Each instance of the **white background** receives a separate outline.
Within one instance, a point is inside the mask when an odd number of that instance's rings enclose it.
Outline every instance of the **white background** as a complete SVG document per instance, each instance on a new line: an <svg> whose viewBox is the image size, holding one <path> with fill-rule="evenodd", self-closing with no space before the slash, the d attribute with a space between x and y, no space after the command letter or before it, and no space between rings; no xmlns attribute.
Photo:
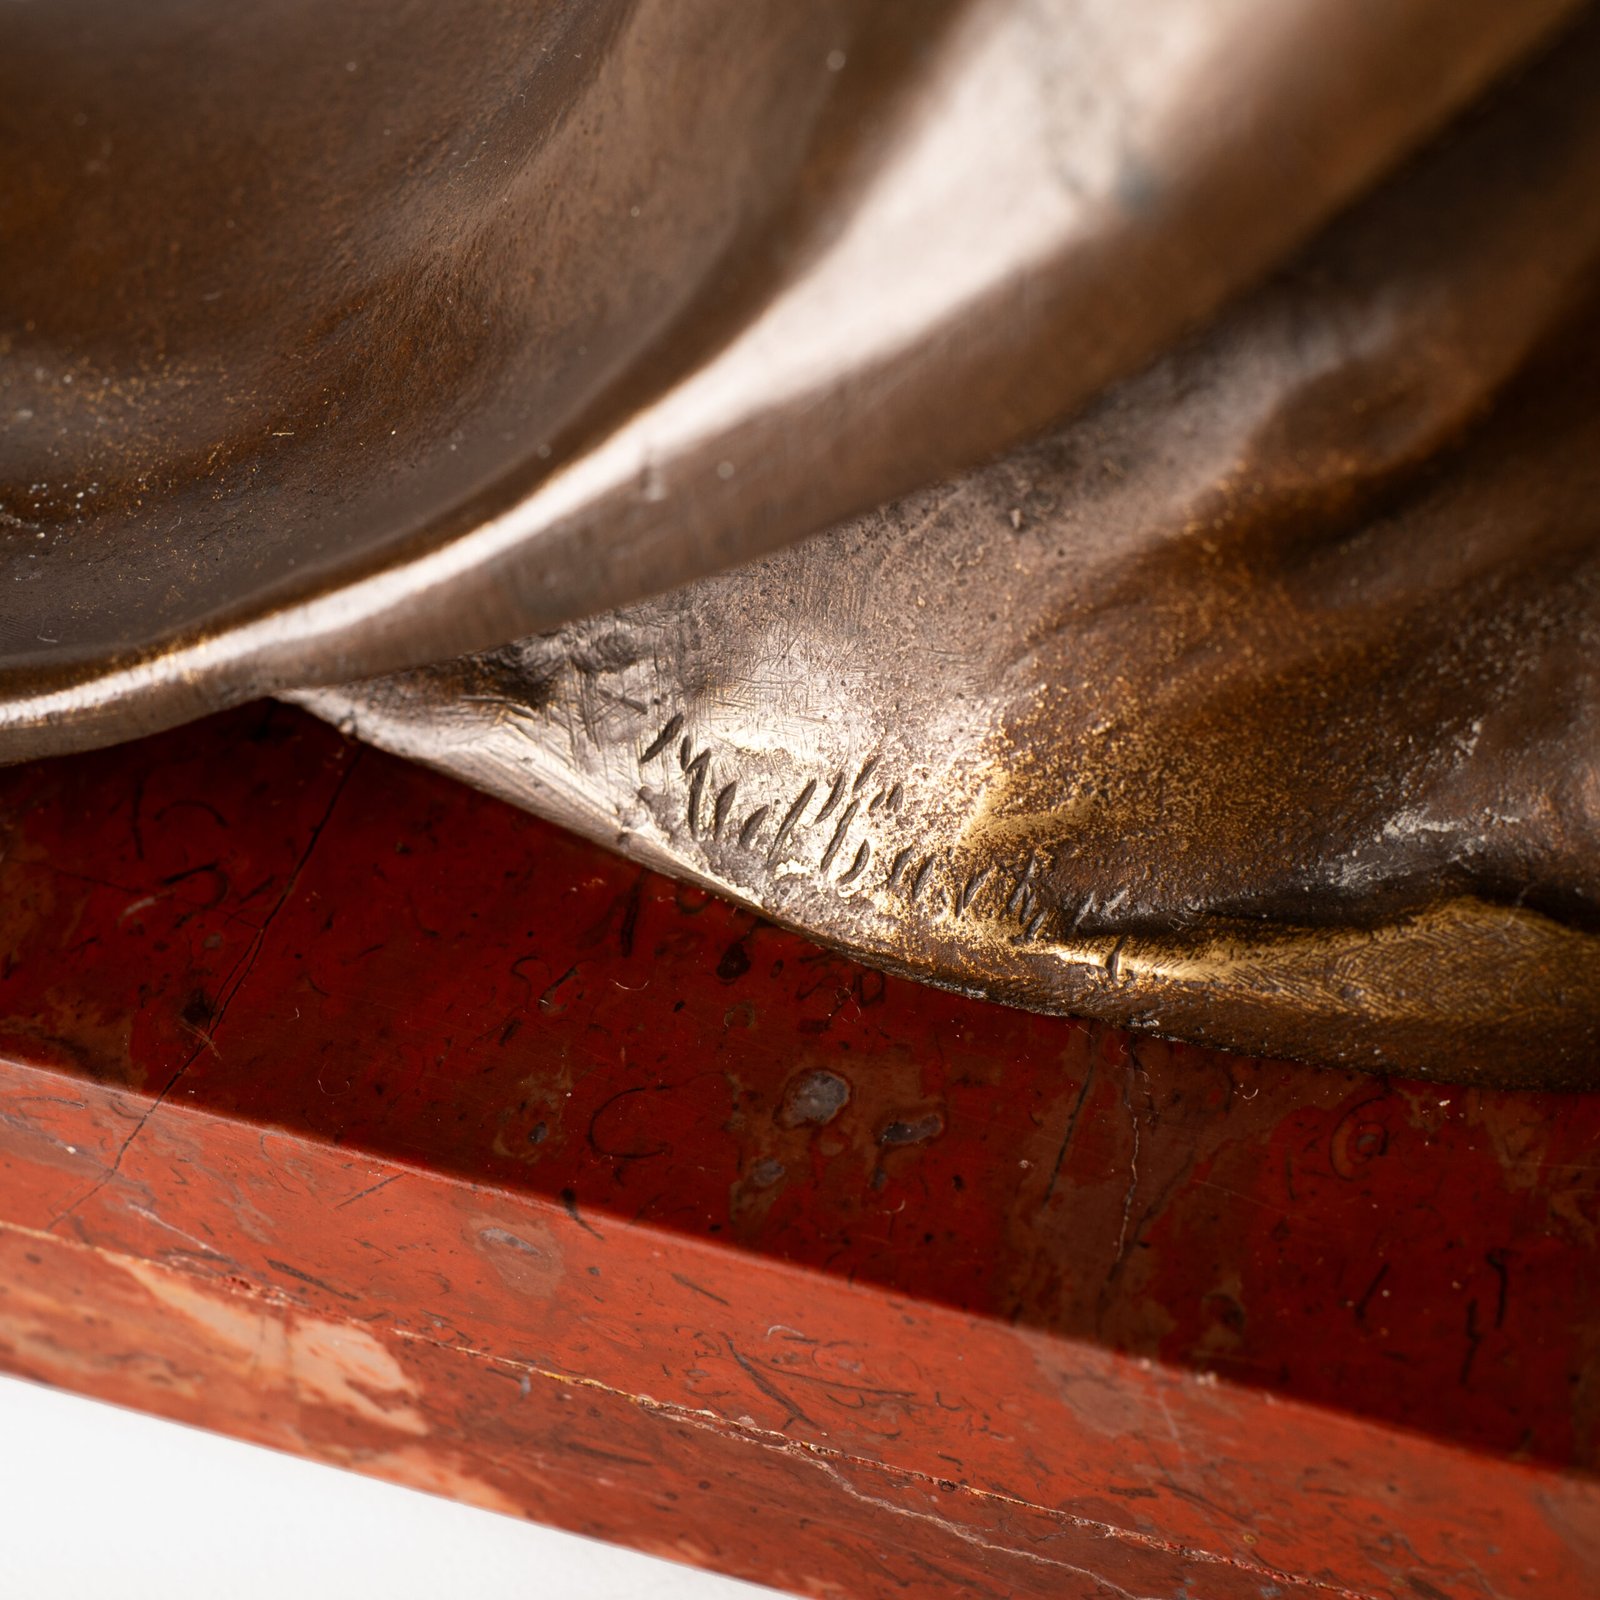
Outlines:
<svg viewBox="0 0 1600 1600"><path fill-rule="evenodd" d="M20 1381L0 1376L0 1596L7 1600L362 1600L513 1600L765 1600L776 1591L742 1584Z"/></svg>

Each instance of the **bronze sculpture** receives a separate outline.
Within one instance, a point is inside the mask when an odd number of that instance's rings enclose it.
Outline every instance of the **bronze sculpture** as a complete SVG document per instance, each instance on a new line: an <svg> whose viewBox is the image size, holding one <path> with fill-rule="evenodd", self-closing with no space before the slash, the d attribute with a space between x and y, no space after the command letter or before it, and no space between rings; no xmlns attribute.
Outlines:
<svg viewBox="0 0 1600 1600"><path fill-rule="evenodd" d="M80 34L43 20L5 70L32 73L11 130L33 157L6 208L6 606L0 749L11 758L124 735L267 689L876 960L1007 999L1239 1047L1494 1082L1581 1083L1600 1030L1595 659L1597 552L1589 521L1600 122L1588 102L1600 30L1565 6L1282 7L1051 7L1006 0L923 6L512 8L483 1L470 15L502 42L490 86L468 81L482 43L379 30L353 7L305 86L300 6L161 60L188 92L165 122L113 71L107 40L157 25L84 4ZM198 211L161 212L197 95L228 155ZM67 71L61 38L90 52L82 136L34 128ZM90 171L99 114L146 140L139 188ZM439 51L405 121L363 77L417 64ZM238 130L265 109L284 138L260 159ZM1055 421L1055 432L956 481L947 474ZM705 576L854 512L856 519L721 576ZM232 105L195 87L202 69L253 89ZM693 91L665 70L699 44Z"/></svg>

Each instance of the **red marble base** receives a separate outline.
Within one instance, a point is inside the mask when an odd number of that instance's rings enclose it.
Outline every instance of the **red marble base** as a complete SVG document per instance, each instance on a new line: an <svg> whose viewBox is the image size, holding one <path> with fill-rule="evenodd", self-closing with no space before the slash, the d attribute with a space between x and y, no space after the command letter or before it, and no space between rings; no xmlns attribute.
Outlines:
<svg viewBox="0 0 1600 1600"><path fill-rule="evenodd" d="M988 1006L877 975L441 779L355 747L294 712L257 707L132 747L0 773L0 1358L12 1372L816 1596L1390 1597L1394 1600L1587 1600L1600 1592L1600 1097L1486 1094L1236 1058Z"/></svg>

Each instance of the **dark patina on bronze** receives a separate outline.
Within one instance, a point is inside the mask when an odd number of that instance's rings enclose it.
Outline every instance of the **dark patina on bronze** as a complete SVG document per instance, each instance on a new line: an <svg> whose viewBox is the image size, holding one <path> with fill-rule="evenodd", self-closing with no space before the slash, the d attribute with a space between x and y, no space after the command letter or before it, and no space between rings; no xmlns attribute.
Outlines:
<svg viewBox="0 0 1600 1600"><path fill-rule="evenodd" d="M352 728L881 963L996 997L1240 1048L1500 1082L1589 1082L1600 1023L1595 467L1600 33L1561 4L1039 5L475 5L438 13L278 4L222 22L194 3L133 10L86 2L7 20L5 138L18 153L2 216L0 751L11 759L131 734L261 691L286 692ZM960 479L948 475L1051 425L1056 431Z"/></svg>

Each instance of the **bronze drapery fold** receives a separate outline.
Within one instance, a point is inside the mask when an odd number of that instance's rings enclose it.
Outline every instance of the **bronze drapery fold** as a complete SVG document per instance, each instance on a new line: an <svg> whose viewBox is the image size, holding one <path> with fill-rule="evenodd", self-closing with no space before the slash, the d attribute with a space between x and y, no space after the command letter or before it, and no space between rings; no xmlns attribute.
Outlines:
<svg viewBox="0 0 1600 1600"><path fill-rule="evenodd" d="M939 4L316 7L280 0L245 19L196 4L69 4L8 17L0 125L15 158L0 190L0 756L14 759L138 733L261 692L284 692L347 726L879 962L1015 1002L1232 1046L1487 1083L1583 1084L1592 1075L1600 1016L1595 512L1600 113L1589 105L1600 30L1561 5Z"/></svg>

